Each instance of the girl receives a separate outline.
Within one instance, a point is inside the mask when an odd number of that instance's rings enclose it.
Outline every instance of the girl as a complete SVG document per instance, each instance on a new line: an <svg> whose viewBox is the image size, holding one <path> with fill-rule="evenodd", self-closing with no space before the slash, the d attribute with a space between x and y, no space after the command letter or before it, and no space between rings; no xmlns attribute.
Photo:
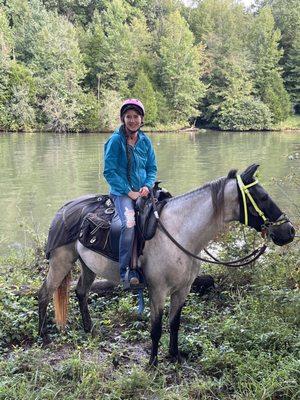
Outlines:
<svg viewBox="0 0 300 400"><path fill-rule="evenodd" d="M120 275L124 288L135 289L141 284L141 278L136 270L130 270L130 264L134 239L135 223L135 216L134 203L140 196L144 197L149 194L149 189L153 187L156 177L157 168L154 150L151 142L148 136L140 130L143 124L145 113L143 104L137 99L126 99L122 105L120 111L121 126L117 128L105 144L104 151L104 176L110 186L110 193L113 199L122 224L119 248L119 257Z"/></svg>

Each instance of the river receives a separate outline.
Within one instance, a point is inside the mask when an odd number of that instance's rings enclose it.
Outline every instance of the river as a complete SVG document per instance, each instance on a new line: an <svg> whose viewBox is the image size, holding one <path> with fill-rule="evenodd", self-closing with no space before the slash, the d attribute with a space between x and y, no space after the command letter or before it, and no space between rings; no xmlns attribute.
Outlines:
<svg viewBox="0 0 300 400"><path fill-rule="evenodd" d="M108 188L102 176L103 160L103 146L109 134L83 134L61 135L46 133L8 133L0 135L0 208L1 212L0 227L0 253L10 248L21 248L31 244L33 234L41 238L45 237L51 220L58 208L68 200L87 193L107 193ZM229 132L202 131L195 133L168 133L150 134L156 152L159 169L158 177L166 188L175 195L191 190L215 178L226 175L231 168L242 170L253 162L261 165L259 179L279 205L292 218L299 218L300 196L299 187L290 183L291 174L296 174L299 183L300 161L300 131L286 132L253 132L249 133Z"/></svg>

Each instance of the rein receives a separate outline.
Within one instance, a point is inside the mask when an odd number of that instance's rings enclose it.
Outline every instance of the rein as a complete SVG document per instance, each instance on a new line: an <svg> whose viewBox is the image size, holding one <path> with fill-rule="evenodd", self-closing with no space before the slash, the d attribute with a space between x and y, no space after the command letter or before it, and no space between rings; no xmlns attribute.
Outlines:
<svg viewBox="0 0 300 400"><path fill-rule="evenodd" d="M159 218L158 222L162 230L173 243L181 250L186 254L198 260L209 263L221 265L224 265L228 267L236 268L248 265L258 259L265 251L268 246L264 244L261 248L255 250L250 254L243 258L231 261L222 261L218 260L213 256L204 248L205 252L214 260L212 260L198 256L192 253L177 242L167 230Z"/></svg>
<svg viewBox="0 0 300 400"><path fill-rule="evenodd" d="M156 218L161 229L172 242L182 251L189 256L201 261L214 264L223 265L229 267L236 268L248 265L256 260L266 251L267 245L263 244L260 248L256 249L248 255L242 258L236 260L228 261L221 261L216 258L206 249L204 250L208 256L212 258L212 260L205 258L199 256L192 253L188 250L183 247L168 231L160 219L157 211L154 197L152 191L150 191L151 198L155 217ZM262 219L264 223L263 227L264 229L264 234L267 231L268 227L275 225L280 225L287 222L287 218L284 216L275 222L270 222L266 217L261 209L260 209L251 195L248 189L258 183L258 180L257 180L245 186L240 176L241 175L237 175L237 182L242 195L244 212L245 221L244 225L248 225L248 210L246 196L253 206L256 211Z"/></svg>

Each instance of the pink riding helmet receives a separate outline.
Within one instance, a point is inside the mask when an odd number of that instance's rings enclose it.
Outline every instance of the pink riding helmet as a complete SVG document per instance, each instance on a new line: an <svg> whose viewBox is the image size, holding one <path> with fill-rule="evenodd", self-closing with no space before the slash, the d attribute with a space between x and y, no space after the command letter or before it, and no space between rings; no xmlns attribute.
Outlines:
<svg viewBox="0 0 300 400"><path fill-rule="evenodd" d="M126 99L123 103L120 110L120 118L122 119L123 116L126 111L130 109L134 109L144 117L145 113L145 110L143 105L141 101L137 99L133 99L133 98L131 99Z"/></svg>

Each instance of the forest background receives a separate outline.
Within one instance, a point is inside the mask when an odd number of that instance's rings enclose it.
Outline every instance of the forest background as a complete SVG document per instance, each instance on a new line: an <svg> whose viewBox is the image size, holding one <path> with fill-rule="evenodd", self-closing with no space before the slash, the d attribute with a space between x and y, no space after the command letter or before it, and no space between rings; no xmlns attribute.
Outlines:
<svg viewBox="0 0 300 400"><path fill-rule="evenodd" d="M118 108L125 97L139 97L145 104L147 125L156 127L169 125L178 126L196 123L202 126L226 130L256 130L269 129L292 114L300 112L300 2L296 0L256 0L250 8L235 0L195 0L192 7L175 0L0 0L0 131L43 130L61 132L111 130L118 122Z"/></svg>

